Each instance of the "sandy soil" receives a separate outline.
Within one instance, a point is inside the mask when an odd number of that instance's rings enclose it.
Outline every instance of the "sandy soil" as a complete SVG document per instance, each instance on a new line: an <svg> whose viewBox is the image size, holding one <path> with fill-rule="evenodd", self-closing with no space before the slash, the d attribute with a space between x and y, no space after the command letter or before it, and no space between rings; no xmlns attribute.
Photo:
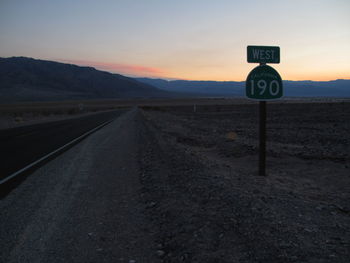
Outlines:
<svg viewBox="0 0 350 263"><path fill-rule="evenodd" d="M256 105L211 106L199 107L193 113L193 107L154 107L143 112L146 121L140 136L140 161L144 200L148 208L148 214L159 228L159 241L164 252L163 262L348 262L350 255L350 167L350 103L307 103L269 104L267 128L268 138L267 177L257 176L257 150L258 109Z"/></svg>

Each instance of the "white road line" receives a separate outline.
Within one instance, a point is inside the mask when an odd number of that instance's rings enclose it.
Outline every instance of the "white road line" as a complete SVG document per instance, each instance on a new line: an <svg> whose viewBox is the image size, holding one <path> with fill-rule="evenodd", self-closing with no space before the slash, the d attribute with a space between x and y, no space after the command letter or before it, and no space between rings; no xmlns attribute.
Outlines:
<svg viewBox="0 0 350 263"><path fill-rule="evenodd" d="M44 161L52 156L56 154L80 140L106 125L114 120L115 119L112 119L102 124L87 132L75 139L69 142L61 147L50 153L33 162L30 164L19 170L7 177L1 180L0 181L0 185L6 182L20 174Z"/></svg>

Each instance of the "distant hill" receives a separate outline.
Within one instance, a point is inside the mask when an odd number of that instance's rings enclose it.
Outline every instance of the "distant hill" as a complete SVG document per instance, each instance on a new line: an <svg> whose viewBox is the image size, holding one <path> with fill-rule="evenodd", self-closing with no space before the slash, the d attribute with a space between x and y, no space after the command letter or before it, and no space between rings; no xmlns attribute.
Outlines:
<svg viewBox="0 0 350 263"><path fill-rule="evenodd" d="M170 93L156 88L152 86L124 76L101 71L95 69L91 67L82 67L74 65L22 57L12 57L10 58L0 58L0 102L36 101L59 100L90 99L117 98L154 97L170 97Z"/></svg>
<svg viewBox="0 0 350 263"><path fill-rule="evenodd" d="M167 91L197 94L203 96L222 96L226 97L231 96L245 96L245 82L225 81L193 81L177 80L169 81L161 79L137 78L137 80L154 86L160 89ZM350 97L350 80L335 80L333 81L283 81L284 85L284 95L291 97Z"/></svg>
<svg viewBox="0 0 350 263"><path fill-rule="evenodd" d="M46 101L90 99L131 98L179 97L236 97L245 96L245 82L240 82L228 81L224 82L208 81L193 81L177 80L169 81L161 79L139 78L135 79L126 77L121 75L97 70L91 67L83 67L75 65L23 57L14 57L10 58L0 58L0 103L27 101ZM350 97L350 80L336 80L327 82L305 81L284 81L285 92L285 96L304 97Z"/></svg>

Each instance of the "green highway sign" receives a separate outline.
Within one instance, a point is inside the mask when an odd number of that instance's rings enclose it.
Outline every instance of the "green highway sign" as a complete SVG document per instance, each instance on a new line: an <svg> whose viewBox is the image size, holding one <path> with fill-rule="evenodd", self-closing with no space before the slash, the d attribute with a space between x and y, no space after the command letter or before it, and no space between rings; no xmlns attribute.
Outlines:
<svg viewBox="0 0 350 263"><path fill-rule="evenodd" d="M269 66L265 65L260 65L253 69L249 74L246 81L246 97L257 100L271 100L281 98L283 95L283 87L282 80L280 76L276 70Z"/></svg>
<svg viewBox="0 0 350 263"><path fill-rule="evenodd" d="M280 48L276 46L247 46L247 59L248 63L280 63Z"/></svg>
<svg viewBox="0 0 350 263"><path fill-rule="evenodd" d="M260 63L260 65L254 68L249 74L246 81L246 96L251 99L259 100L259 175L266 176L266 128L267 100L271 100L281 98L283 95L283 85L281 77L276 70L271 67L266 65L266 63L280 63L280 48L276 46L247 46L247 59L248 63Z"/></svg>

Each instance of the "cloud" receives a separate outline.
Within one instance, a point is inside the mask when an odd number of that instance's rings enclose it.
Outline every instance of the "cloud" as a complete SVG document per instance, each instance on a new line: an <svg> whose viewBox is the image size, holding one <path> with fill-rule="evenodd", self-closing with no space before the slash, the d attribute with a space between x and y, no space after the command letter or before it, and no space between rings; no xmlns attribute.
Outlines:
<svg viewBox="0 0 350 263"><path fill-rule="evenodd" d="M115 73L117 73L135 76L142 76L155 77L164 76L165 72L161 69L153 67L149 67L140 65L120 64L120 63L97 62L93 61L77 60L60 60L60 61L68 63L70 63L83 66L90 66L95 68L98 69Z"/></svg>

